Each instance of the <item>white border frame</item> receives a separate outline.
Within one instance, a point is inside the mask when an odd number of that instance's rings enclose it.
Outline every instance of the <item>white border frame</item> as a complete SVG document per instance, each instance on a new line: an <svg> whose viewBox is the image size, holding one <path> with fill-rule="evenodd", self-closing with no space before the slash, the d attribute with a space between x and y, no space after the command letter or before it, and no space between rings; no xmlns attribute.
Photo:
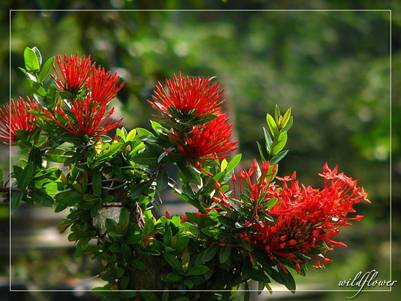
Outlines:
<svg viewBox="0 0 401 301"><path fill-rule="evenodd" d="M389 281L392 281L392 9L177 9L86 9L9 9L9 98L11 102L12 93L11 89L12 59L11 54L12 12L24 11L29 12L54 12L58 11L77 12L85 11L90 12L107 12L109 11L124 12L142 11L147 12L212 12L240 12L238 11L249 12L269 11L276 12L368 12L389 12L389 109L390 113L389 124L389 179L390 183L389 190L389 263L390 278ZM58 292L88 292L92 293L101 292L113 293L134 292L163 292L167 291L172 292L229 292L233 290L120 290L112 291L108 290L78 289L64 290L42 289L23 290L21 289L12 289L11 273L12 271L12 261L11 257L12 243L11 236L12 232L11 225L11 218L12 214L10 205L9 216L9 274L9 292L47 292L51 293ZM392 292L392 286L387 290L369 290L365 289L359 290L356 289L344 290L337 289L333 290L296 290L295 293L300 292ZM11 142L9 148L9 169L10 175L12 170L11 161ZM240 289L236 292L257 292L260 290L250 289L246 290ZM290 292L286 289L277 289L272 292ZM10 197L11 195L11 186L10 188Z"/></svg>

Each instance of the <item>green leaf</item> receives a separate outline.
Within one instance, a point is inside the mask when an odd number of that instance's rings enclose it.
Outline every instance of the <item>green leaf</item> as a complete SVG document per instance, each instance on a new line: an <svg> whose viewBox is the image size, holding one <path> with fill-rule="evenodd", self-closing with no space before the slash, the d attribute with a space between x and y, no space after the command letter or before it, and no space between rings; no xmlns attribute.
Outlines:
<svg viewBox="0 0 401 301"><path fill-rule="evenodd" d="M278 198L273 198L269 200L264 207L265 210L269 210L275 206L278 201Z"/></svg>
<svg viewBox="0 0 401 301"><path fill-rule="evenodd" d="M48 150L45 154L45 158L50 161L52 161L58 163L63 163L67 160L73 157L74 153L75 152L70 151L66 151L62 149L56 148Z"/></svg>
<svg viewBox="0 0 401 301"><path fill-rule="evenodd" d="M50 182L44 185L43 186L44 189L46 194L49 195L53 195L57 194L60 190L60 188L62 185L63 184L59 181L53 181L55 182Z"/></svg>
<svg viewBox="0 0 401 301"><path fill-rule="evenodd" d="M143 236L147 236L151 234L153 232L154 228L154 224L152 220L151 219L147 219L145 223L145 225L142 231L143 232Z"/></svg>
<svg viewBox="0 0 401 301"><path fill-rule="evenodd" d="M126 137L126 141L133 141L135 137L137 132L136 133L136 129L132 129L127 135Z"/></svg>
<svg viewBox="0 0 401 301"><path fill-rule="evenodd" d="M201 261L204 263L206 263L210 261L214 258L217 253L218 249L217 247L211 247L213 248L209 248L202 252L201 257Z"/></svg>
<svg viewBox="0 0 401 301"><path fill-rule="evenodd" d="M102 190L102 176L100 172L101 171L95 171L92 175L92 184L93 194L96 196L101 196Z"/></svg>
<svg viewBox="0 0 401 301"><path fill-rule="evenodd" d="M276 103L274 113L275 120L278 124L279 119L281 115L280 109L278 105Z"/></svg>
<svg viewBox="0 0 401 301"><path fill-rule="evenodd" d="M231 254L231 248L222 248L220 249L219 258L219 262L222 264L224 264L229 258Z"/></svg>
<svg viewBox="0 0 401 301"><path fill-rule="evenodd" d="M39 64L39 68L41 66L42 62L42 56L39 50L35 45L32 49L36 56Z"/></svg>
<svg viewBox="0 0 401 301"><path fill-rule="evenodd" d="M37 82L37 80L36 76L24 69L20 67L18 67L19 70L23 72L28 79L32 82Z"/></svg>
<svg viewBox="0 0 401 301"><path fill-rule="evenodd" d="M25 67L27 71L35 71L39 70L40 66L38 57L34 50L28 47L27 46L24 50L24 59Z"/></svg>
<svg viewBox="0 0 401 301"><path fill-rule="evenodd" d="M282 132L281 131L278 137L273 146L271 154L274 155L278 153L283 149L287 142L287 132L285 131Z"/></svg>
<svg viewBox="0 0 401 301"><path fill-rule="evenodd" d="M43 206L48 206L48 207L52 206L54 202L53 198L48 195L44 192L39 190L35 190L31 195L31 196L34 201L35 202Z"/></svg>
<svg viewBox="0 0 401 301"><path fill-rule="evenodd" d="M203 265L200 265L193 267L188 270L187 275L191 276L195 276L202 275L208 272L209 270L209 268L207 266Z"/></svg>
<svg viewBox="0 0 401 301"><path fill-rule="evenodd" d="M182 267L181 264L177 258L173 255L169 253L165 253L164 256L165 261L175 270L178 271L182 271Z"/></svg>
<svg viewBox="0 0 401 301"><path fill-rule="evenodd" d="M159 123L155 121L150 120L151 126L153 130L157 133L162 133L163 129L163 126Z"/></svg>
<svg viewBox="0 0 401 301"><path fill-rule="evenodd" d="M127 208L122 208L120 212L119 221L119 225L124 229L126 229L128 227L130 220L130 213Z"/></svg>
<svg viewBox="0 0 401 301"><path fill-rule="evenodd" d="M267 114L266 117L266 121L268 125L270 131L273 137L276 137L278 134L279 133L277 125L273 117L269 114Z"/></svg>
<svg viewBox="0 0 401 301"><path fill-rule="evenodd" d="M34 169L33 163L31 162L29 162L23 170L22 172L17 175L16 173L17 186L22 190L24 190L27 188L33 177Z"/></svg>
<svg viewBox="0 0 401 301"><path fill-rule="evenodd" d="M284 274L285 280L285 286L293 293L295 293L296 288L296 284L294 279L289 270L288 273Z"/></svg>
<svg viewBox="0 0 401 301"><path fill-rule="evenodd" d="M53 68L54 58L55 57L50 57L50 58L46 60L46 61L43 65L38 75L38 78L39 82L42 82L47 79L47 78L51 72Z"/></svg>
<svg viewBox="0 0 401 301"><path fill-rule="evenodd" d="M259 142L257 140L256 142L258 149L261 160L264 161L266 160L264 155L263 150Z"/></svg>
<svg viewBox="0 0 401 301"><path fill-rule="evenodd" d="M168 273L164 278L165 281L170 282L181 282L183 280L183 276L180 275L176 273Z"/></svg>
<svg viewBox="0 0 401 301"><path fill-rule="evenodd" d="M296 288L295 280L289 271L284 272L279 269L277 265L272 267L270 264L264 264L263 267L265 270L271 277L273 279L279 283L284 285L293 293L295 292Z"/></svg>
<svg viewBox="0 0 401 301"><path fill-rule="evenodd" d="M237 154L231 159L227 166L225 170L226 174L230 173L231 171L235 169L236 166L240 163L242 156L241 154Z"/></svg>
<svg viewBox="0 0 401 301"><path fill-rule="evenodd" d="M291 117L291 108L288 108L284 115L283 116L280 126L282 128L284 128L287 124L289 121Z"/></svg>
<svg viewBox="0 0 401 301"><path fill-rule="evenodd" d="M171 243L172 236L172 232L171 227L168 227L164 234L163 239L163 243L166 245L170 245Z"/></svg>
<svg viewBox="0 0 401 301"><path fill-rule="evenodd" d="M127 132L126 132L125 128L117 128L116 131L116 136L120 137L124 142L126 140L126 136Z"/></svg>
<svg viewBox="0 0 401 301"><path fill-rule="evenodd" d="M287 131L292 127L293 123L293 117L292 115L289 119L289 120L283 128L283 130Z"/></svg>
<svg viewBox="0 0 401 301"><path fill-rule="evenodd" d="M176 246L176 250L181 253L182 252L185 250L188 245L189 241L189 237L187 236L182 236L178 238Z"/></svg>
<svg viewBox="0 0 401 301"><path fill-rule="evenodd" d="M22 199L24 195L25 194L21 191L12 191L11 194L11 210L13 211L18 208Z"/></svg>
<svg viewBox="0 0 401 301"><path fill-rule="evenodd" d="M225 159L224 158L221 162L220 170L221 172L225 170L227 168L228 164L227 160Z"/></svg>
<svg viewBox="0 0 401 301"><path fill-rule="evenodd" d="M69 190L70 191L65 191L57 194L55 197L56 203L56 207L55 211L58 212L63 210L67 207L69 206L73 206L77 203L81 201L82 197L83 196L79 193L75 191Z"/></svg>
<svg viewBox="0 0 401 301"><path fill-rule="evenodd" d="M28 161L33 163L33 165L37 167L41 167L42 163L42 154L39 148L33 147L30 152L29 154Z"/></svg>
<svg viewBox="0 0 401 301"><path fill-rule="evenodd" d="M271 136L265 127L263 127L263 129L265 141L265 142L266 149L268 153L269 155L271 151L271 147L273 143L272 137Z"/></svg>
<svg viewBox="0 0 401 301"><path fill-rule="evenodd" d="M274 155L270 161L272 164L276 164L286 156L288 152L288 150L283 150L278 153L279 154Z"/></svg>
<svg viewBox="0 0 401 301"><path fill-rule="evenodd" d="M117 223L113 219L107 218L106 219L105 224L107 232L110 234L113 234L111 233L116 232L117 227L118 227Z"/></svg>
<svg viewBox="0 0 401 301"><path fill-rule="evenodd" d="M137 133L137 136L140 137L147 136L154 137L154 134L148 130L147 130L143 128L138 128L136 129Z"/></svg>
<svg viewBox="0 0 401 301"><path fill-rule="evenodd" d="M45 89L41 86L42 85L36 82L32 82L31 85L34 91L34 93L40 96L45 97L47 93Z"/></svg>
<svg viewBox="0 0 401 301"><path fill-rule="evenodd" d="M168 176L165 170L161 169L159 173L156 180L157 184L157 189L160 191L162 191L168 187Z"/></svg>
<svg viewBox="0 0 401 301"><path fill-rule="evenodd" d="M143 271L146 270L146 266L143 261L139 260L140 259L136 259L132 261L132 265L135 269Z"/></svg>

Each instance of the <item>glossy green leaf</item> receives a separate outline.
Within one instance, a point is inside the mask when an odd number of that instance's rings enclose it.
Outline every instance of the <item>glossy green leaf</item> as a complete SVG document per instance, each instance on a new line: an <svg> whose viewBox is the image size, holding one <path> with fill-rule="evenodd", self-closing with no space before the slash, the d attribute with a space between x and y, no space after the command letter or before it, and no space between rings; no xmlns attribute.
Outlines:
<svg viewBox="0 0 401 301"><path fill-rule="evenodd" d="M133 141L136 136L137 132L136 129L132 129L127 135L126 137L126 141Z"/></svg>
<svg viewBox="0 0 401 301"><path fill-rule="evenodd" d="M130 220L130 213L128 209L126 208L122 208L120 212L119 221L119 225L124 229L126 229L128 227Z"/></svg>
<svg viewBox="0 0 401 301"><path fill-rule="evenodd" d="M163 126L159 123L155 121L151 120L150 119L151 126L153 130L157 133L161 133L163 130Z"/></svg>
<svg viewBox="0 0 401 301"><path fill-rule="evenodd" d="M168 273L164 278L165 281L170 282L179 282L183 281L183 276L182 276L178 274L173 272L174 273Z"/></svg>
<svg viewBox="0 0 401 301"><path fill-rule="evenodd" d="M258 147L259 155L261 160L263 161L267 160L265 158L264 152L263 154L263 149L258 141L256 141L257 147Z"/></svg>
<svg viewBox="0 0 401 301"><path fill-rule="evenodd" d="M276 164L286 156L288 152L288 150L283 150L281 151L277 154L272 157L270 161L272 164Z"/></svg>
<svg viewBox="0 0 401 301"><path fill-rule="evenodd" d="M287 131L292 127L293 123L293 116L291 116L286 124L283 128L283 130Z"/></svg>
<svg viewBox="0 0 401 301"><path fill-rule="evenodd" d="M187 275L191 276L195 276L202 275L208 272L209 270L209 268L207 266L203 265L198 265L193 267L188 270Z"/></svg>
<svg viewBox="0 0 401 301"><path fill-rule="evenodd" d="M280 109L278 105L278 104L275 105L274 114L274 118L276 122L277 124L281 115Z"/></svg>
<svg viewBox="0 0 401 301"><path fill-rule="evenodd" d="M31 162L29 162L23 170L22 172L17 175L16 174L17 183L18 187L22 190L24 190L27 188L33 177L34 169L33 163Z"/></svg>
<svg viewBox="0 0 401 301"><path fill-rule="evenodd" d="M27 71L35 71L39 70L40 67L39 60L34 50L28 47L27 46L24 50L24 61L25 67Z"/></svg>
<svg viewBox="0 0 401 301"><path fill-rule="evenodd" d="M46 207L52 206L54 202L53 198L48 195L44 192L39 190L35 190L31 195L32 198L34 202L39 204L43 206L48 206Z"/></svg>
<svg viewBox="0 0 401 301"><path fill-rule="evenodd" d="M93 194L96 196L101 196L102 190L102 176L100 172L101 171L94 171L92 175L92 184Z"/></svg>
<svg viewBox="0 0 401 301"><path fill-rule="evenodd" d="M265 141L265 142L266 149L268 153L269 155L271 151L271 147L273 143L272 137L271 136L265 127L263 127L263 129Z"/></svg>
<svg viewBox="0 0 401 301"><path fill-rule="evenodd" d="M234 170L236 166L240 163L242 156L242 154L237 154L231 159L227 166L225 170L225 173L228 174L233 170Z"/></svg>
<svg viewBox="0 0 401 301"><path fill-rule="evenodd" d="M74 153L74 152L61 149L57 148L53 148L55 149L49 149L44 155L47 160L52 161L58 163L63 163L67 160L73 157Z"/></svg>
<svg viewBox="0 0 401 301"><path fill-rule="evenodd" d="M217 253L218 250L220 250L216 247L213 247L209 248L202 252L201 259L203 263L206 263L210 261L214 258Z"/></svg>
<svg viewBox="0 0 401 301"><path fill-rule="evenodd" d="M270 131L273 137L275 137L279 134L278 127L273 117L269 114L267 114L266 117L266 121L268 125Z"/></svg>
<svg viewBox="0 0 401 301"><path fill-rule="evenodd" d="M228 261L229 257L230 259L231 252L231 248L227 248L229 247L225 248L221 248L220 250L219 257L219 261L222 265L223 264Z"/></svg>
<svg viewBox="0 0 401 301"><path fill-rule="evenodd" d="M265 207L264 205L265 210L269 210L275 206L277 204L278 200L277 198L274 198L270 199L268 202L267 200Z"/></svg>
<svg viewBox="0 0 401 301"><path fill-rule="evenodd" d="M42 82L47 79L50 74L51 73L53 69L54 57L50 57L50 58L46 60L46 61L41 68L40 73L39 71L38 78L39 82Z"/></svg>
<svg viewBox="0 0 401 301"><path fill-rule="evenodd" d="M82 200L82 195L79 193L75 191L71 190L67 191L66 191L59 193L55 196L56 204L56 212L63 211L66 207L70 206L74 206L74 205Z"/></svg>
<svg viewBox="0 0 401 301"><path fill-rule="evenodd" d="M11 210L13 210L13 211L18 208L21 202L24 195L25 194L21 191L12 191L11 194Z"/></svg>
<svg viewBox="0 0 401 301"><path fill-rule="evenodd" d="M178 271L182 271L182 267L181 264L178 259L174 255L169 253L165 253L163 257L164 257L165 261L175 270Z"/></svg>
<svg viewBox="0 0 401 301"><path fill-rule="evenodd" d="M291 108L288 108L284 115L283 116L280 126L282 128L284 128L287 124L289 121L291 117Z"/></svg>
<svg viewBox="0 0 401 301"><path fill-rule="evenodd" d="M138 270L142 271L146 270L146 266L143 261L139 260L140 259L136 259L131 262L131 263L134 268Z"/></svg>
<svg viewBox="0 0 401 301"><path fill-rule="evenodd" d="M39 68L41 66L42 62L42 56L39 50L35 45L32 49L32 50L35 54L39 64Z"/></svg>
<svg viewBox="0 0 401 301"><path fill-rule="evenodd" d="M283 131L279 133L279 135L276 142L275 140L271 151L272 156L273 155L278 154L285 146L287 142L287 132Z"/></svg>

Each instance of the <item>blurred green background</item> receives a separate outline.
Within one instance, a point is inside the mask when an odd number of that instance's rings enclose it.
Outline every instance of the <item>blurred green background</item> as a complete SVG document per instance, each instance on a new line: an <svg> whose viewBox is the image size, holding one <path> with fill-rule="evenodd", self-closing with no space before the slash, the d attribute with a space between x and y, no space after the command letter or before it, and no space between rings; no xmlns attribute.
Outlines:
<svg viewBox="0 0 401 301"><path fill-rule="evenodd" d="M400 225L400 186L395 184L401 179L400 141L400 80L395 73L401 68L401 17L397 13L401 6L389 1L378 4L374 1L338 1L334 4L324 1L279 1L275 4L269 1L177 1L130 1L118 0L104 1L68 2L39 0L14 2L5 0L0 4L4 10L0 19L2 36L8 33L8 8L54 9L111 8L117 9L182 8L205 9L273 8L358 9L392 8L392 71L392 141L390 145L390 12L386 11L20 11L11 12L11 96L29 95L30 91L17 67L23 65L22 53L25 46L37 46L45 57L72 53L89 54L100 64L119 73L126 83L115 104L127 127L146 126L153 113L146 101L151 95L154 83L180 71L190 75L215 76L225 89L226 107L235 126L235 136L240 142L240 151L248 161L258 156L255 140L261 140L266 111L271 113L276 102L284 109L292 107L295 118L294 125L289 134L289 154L281 165L280 175L296 171L302 183L319 185L318 173L326 160L330 165L338 164L344 172L359 180L369 194L372 204L357 206L367 219L345 230L341 237L351 247L333 252L334 262L324 271L310 271L309 275L298 279L299 289L336 290L338 281L352 277L359 271L378 270L380 279L390 279L390 174L393 182L392 222L392 278L398 280L401 274ZM90 276L96 269L96 264L72 257L72 248L55 230L59 217L40 209L24 208L13 218L13 281L22 288L84 288L93 284ZM8 291L8 209L3 205L0 209L1 237L1 286ZM9 46L5 40L0 45L0 95L3 102L8 100ZM292 296L275 294L266 298L291 298L301 300L344 300L350 293L328 292L300 292ZM13 300L51 300L62 297L43 293L27 295L20 293L13 296ZM8 168L8 147L1 147L2 167ZM357 297L361 300L377 300L379 293L364 293ZM393 294L386 294L386 300L399 300L400 290L396 284ZM89 300L94 296L66 295L66 300ZM12 147L13 161L18 161L18 151ZM392 152L392 164L390 168L390 146ZM263 295L257 300L266 300Z"/></svg>

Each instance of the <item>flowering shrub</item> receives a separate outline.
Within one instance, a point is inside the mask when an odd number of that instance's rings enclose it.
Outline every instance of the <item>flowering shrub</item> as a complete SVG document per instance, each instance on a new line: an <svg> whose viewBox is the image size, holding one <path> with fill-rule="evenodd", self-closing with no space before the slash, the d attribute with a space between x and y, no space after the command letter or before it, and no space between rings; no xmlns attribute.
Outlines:
<svg viewBox="0 0 401 301"><path fill-rule="evenodd" d="M254 160L249 169L235 170L241 160L241 154L229 156L239 145L231 139L232 126L222 109L223 91L211 78L190 77L179 74L164 83L157 83L150 105L157 111L157 121L150 121L151 129L137 128L128 132L113 115L112 101L123 86L119 77L96 65L90 58L74 55L49 58L45 63L36 47L24 50L25 67L21 68L34 90L34 98L12 100L0 110L0 138L6 143L16 144L29 153L28 158L13 168L11 187L11 208L16 209L21 202L53 207L56 213L68 209L68 215L59 227L61 231L69 231L68 239L75 242L76 255L96 257L103 266L99 276L108 283L100 289L116 292L103 294L106 300L124 300L134 298L148 300L186 300L200 298L199 290L217 300L227 299L232 291L240 286L247 288L250 280L259 282L259 290L269 288L272 279L295 292L295 283L291 271L304 275L309 264L321 269L332 260L327 255L336 247L346 247L345 243L334 240L341 228L363 218L355 214L354 205L367 199L367 195L352 178L325 164L320 175L323 179L322 189L299 184L295 175L278 177L278 164L286 155L287 132L294 123L290 108L283 115L277 105L273 115L267 114L263 145L258 143L260 163ZM181 216L172 216L167 212L161 217L159 207L166 189L174 191L179 199L191 205L196 209ZM138 292L134 290L160 290L164 293ZM216 294L213 290L228 290ZM116 135L108 136L113 129Z"/></svg>

